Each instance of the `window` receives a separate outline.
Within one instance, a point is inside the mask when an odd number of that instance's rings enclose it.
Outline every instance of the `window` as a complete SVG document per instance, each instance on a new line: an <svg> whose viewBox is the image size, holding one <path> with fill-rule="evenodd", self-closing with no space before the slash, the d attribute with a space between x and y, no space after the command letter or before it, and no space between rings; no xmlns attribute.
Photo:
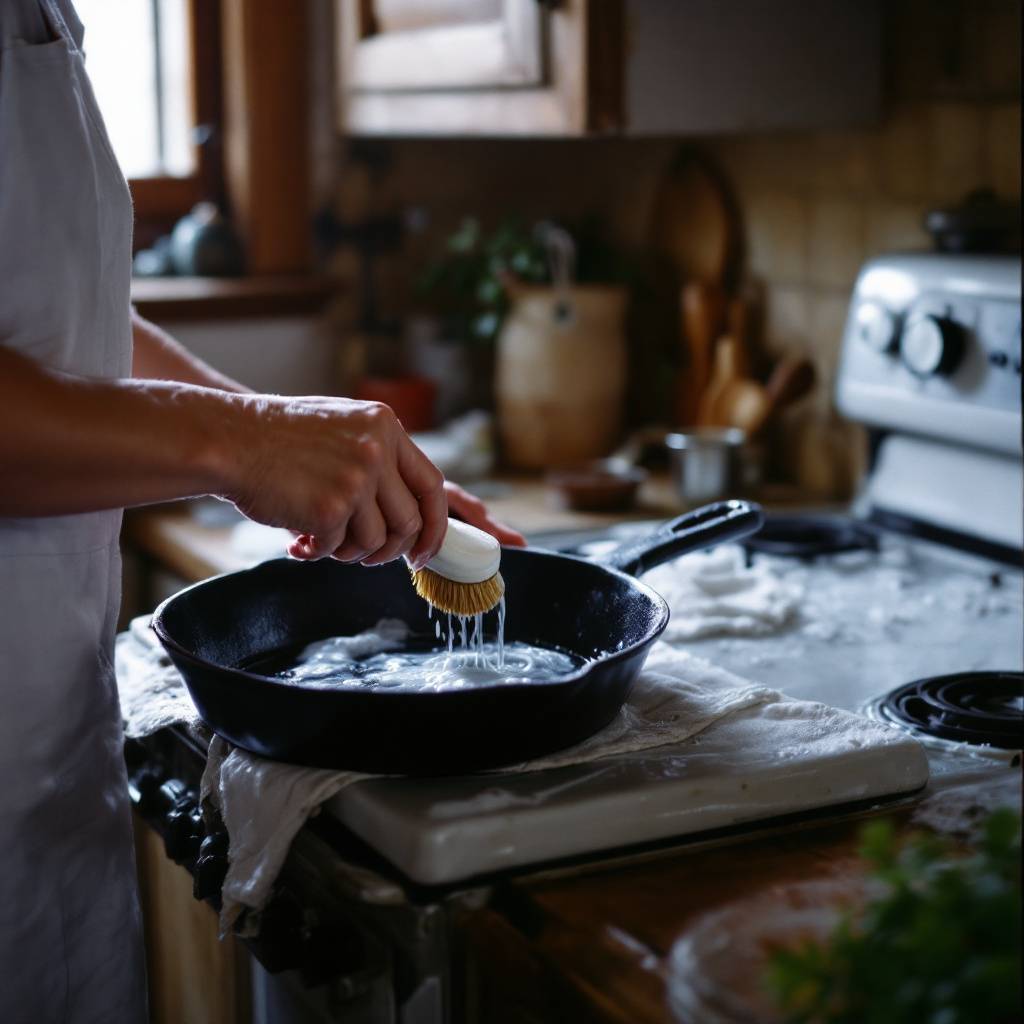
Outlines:
<svg viewBox="0 0 1024 1024"><path fill-rule="evenodd" d="M125 175L132 178L168 175L182 178L195 170L189 101L189 60L186 0L77 0L77 10L86 27L85 46L90 77L116 153Z"/></svg>
<svg viewBox="0 0 1024 1024"><path fill-rule="evenodd" d="M76 0L76 9L85 27L84 46L88 71L118 160L133 189L140 243L152 241L147 225L161 231L201 198L220 198L220 169L213 152L219 127L220 71L218 4L205 0Z"/></svg>

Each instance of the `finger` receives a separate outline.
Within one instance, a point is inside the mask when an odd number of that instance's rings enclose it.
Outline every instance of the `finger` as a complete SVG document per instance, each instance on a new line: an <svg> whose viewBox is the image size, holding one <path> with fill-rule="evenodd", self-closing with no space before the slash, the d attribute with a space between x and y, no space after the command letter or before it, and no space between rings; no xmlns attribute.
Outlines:
<svg viewBox="0 0 1024 1024"><path fill-rule="evenodd" d="M411 549L419 536L422 526L419 504L397 472L386 473L377 492L377 503L384 517L387 527L387 541L371 558L364 560L364 564L382 564L403 555Z"/></svg>
<svg viewBox="0 0 1024 1024"><path fill-rule="evenodd" d="M341 501L328 501L326 507L322 507L316 517L322 525L310 533L300 535L289 549L298 552L295 556L311 559L317 559L331 556L346 544L356 521L361 506L354 506L349 498Z"/></svg>
<svg viewBox="0 0 1024 1024"><path fill-rule="evenodd" d="M358 561L363 562L374 555L384 544L387 538L387 530L385 521L375 500L367 500L359 507L350 521L346 542L335 555L342 561Z"/></svg>
<svg viewBox="0 0 1024 1024"><path fill-rule="evenodd" d="M330 556L344 539L345 529L343 528L339 531L333 531L329 533L312 535L306 534L298 536L288 547L288 554L295 558L305 560L315 560Z"/></svg>
<svg viewBox="0 0 1024 1024"><path fill-rule="evenodd" d="M518 531L494 519L489 514L484 517L483 525L479 527L494 536L500 544L520 547L524 547L528 544L526 537Z"/></svg>
<svg viewBox="0 0 1024 1024"><path fill-rule="evenodd" d="M310 541L311 557L317 559L328 557L344 542L352 521L351 517L345 517L332 529L311 535Z"/></svg>
<svg viewBox="0 0 1024 1024"><path fill-rule="evenodd" d="M447 482L445 486L450 510L468 523L494 536L500 543L515 546L526 546L526 539L521 533L492 518L483 502L457 485Z"/></svg>
<svg viewBox="0 0 1024 1024"><path fill-rule="evenodd" d="M314 557L312 553L314 548L312 537L308 534L299 534L294 539L287 547L287 553L290 557L301 560L308 560Z"/></svg>
<svg viewBox="0 0 1024 1024"><path fill-rule="evenodd" d="M418 501L422 525L418 538L408 554L409 563L414 569L420 568L437 553L447 529L447 503L444 492L442 474L404 433L399 439L397 450L399 472L408 489Z"/></svg>

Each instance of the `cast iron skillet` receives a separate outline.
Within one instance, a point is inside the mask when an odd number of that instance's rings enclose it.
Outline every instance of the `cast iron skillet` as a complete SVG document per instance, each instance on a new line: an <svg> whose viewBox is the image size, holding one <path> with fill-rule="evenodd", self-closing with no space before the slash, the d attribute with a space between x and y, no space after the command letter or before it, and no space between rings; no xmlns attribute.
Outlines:
<svg viewBox="0 0 1024 1024"><path fill-rule="evenodd" d="M416 634L434 636L426 604L416 596L402 562L371 568L325 560L310 563L280 559L201 582L167 599L154 613L153 628L182 675L202 719L215 732L236 745L262 756L306 765L381 773L431 775L462 773L517 763L576 744L610 722L626 699L651 646L669 622L665 600L633 576L681 554L752 534L763 522L758 505L728 500L684 514L647 536L618 547L603 564L535 549L504 548L501 563L507 596L506 641L521 640L558 648L590 660L571 675L462 690L418 693L347 688L315 689L279 681L243 668L278 650L297 647L328 636L356 634L388 616L404 620Z"/></svg>

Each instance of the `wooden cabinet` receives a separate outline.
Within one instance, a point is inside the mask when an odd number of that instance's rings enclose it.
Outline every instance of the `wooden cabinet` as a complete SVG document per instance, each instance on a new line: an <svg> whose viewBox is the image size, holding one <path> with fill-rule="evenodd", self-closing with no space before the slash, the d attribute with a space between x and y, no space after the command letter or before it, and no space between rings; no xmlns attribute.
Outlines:
<svg viewBox="0 0 1024 1024"><path fill-rule="evenodd" d="M870 122L878 115L880 103L881 11L877 0L382 0L336 0L341 129L351 134L393 135L581 136L594 134L675 135L818 127Z"/></svg>
<svg viewBox="0 0 1024 1024"><path fill-rule="evenodd" d="M134 815L135 850L146 945L147 973L151 1024L251 1024L250 958L243 946L232 937L219 942L217 915L207 904L193 899L191 876L167 857L163 840L138 814Z"/></svg>
<svg viewBox="0 0 1024 1024"><path fill-rule="evenodd" d="M356 134L414 134L575 135L614 129L619 120L617 112L605 108L605 99L620 91L586 79L616 74L620 46L609 47L608 59L598 60L597 47L615 38L616 20L621 13L619 0L573 0L552 10L537 0L336 0L342 121L343 129Z"/></svg>

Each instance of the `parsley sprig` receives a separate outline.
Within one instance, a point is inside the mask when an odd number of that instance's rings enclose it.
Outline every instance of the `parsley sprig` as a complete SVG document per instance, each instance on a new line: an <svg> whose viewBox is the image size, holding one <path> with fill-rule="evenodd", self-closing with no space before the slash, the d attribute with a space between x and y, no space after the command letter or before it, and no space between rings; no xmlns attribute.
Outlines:
<svg viewBox="0 0 1024 1024"><path fill-rule="evenodd" d="M874 822L864 830L861 851L881 885L881 893L858 913L845 916L826 943L777 950L771 957L767 981L792 1024L1000 1024L1021 1021L1021 819L1012 809L1001 809L988 816L977 852L959 858L948 841L923 834L901 844L890 822Z"/></svg>

